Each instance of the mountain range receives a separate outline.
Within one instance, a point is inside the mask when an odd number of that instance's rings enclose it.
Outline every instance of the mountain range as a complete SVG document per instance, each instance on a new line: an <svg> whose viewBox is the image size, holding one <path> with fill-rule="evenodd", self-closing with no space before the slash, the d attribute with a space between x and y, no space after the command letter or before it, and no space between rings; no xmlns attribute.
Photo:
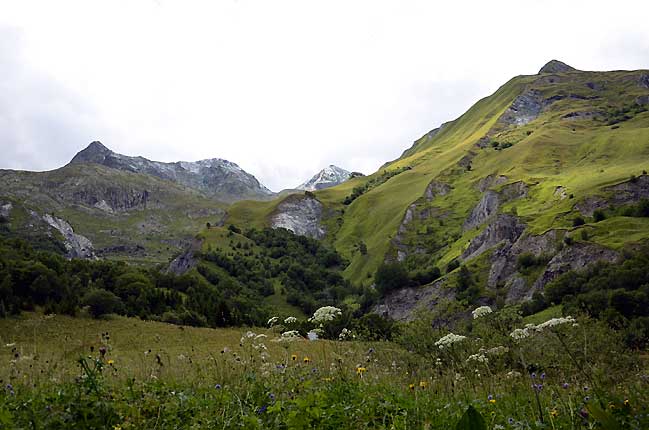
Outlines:
<svg viewBox="0 0 649 430"><path fill-rule="evenodd" d="M442 277L391 291L376 304L375 312L397 319L410 319L419 308L432 309L447 301L471 299L483 303L520 303L541 291L546 284L568 270L582 269L597 261L615 261L625 250L649 239L649 219L642 210L649 193L649 71L583 72L554 59L542 67L538 74L513 77L491 95L480 100L458 118L431 129L405 149L402 155L366 177L330 165L294 190L273 193L233 163L219 158L194 162L162 163L115 153L98 142L91 143L66 166L48 173L1 171L0 210L5 235L26 236L49 247L59 242L70 257L127 259L140 264L166 263L186 248L180 271L191 270L197 260L190 255L198 250L227 249L235 255L234 240L249 241L239 233L244 229L283 228L318 240L340 253L347 261L342 275L348 282L368 288L374 284L377 270L387 264L399 265L415 278L440 270Z"/></svg>

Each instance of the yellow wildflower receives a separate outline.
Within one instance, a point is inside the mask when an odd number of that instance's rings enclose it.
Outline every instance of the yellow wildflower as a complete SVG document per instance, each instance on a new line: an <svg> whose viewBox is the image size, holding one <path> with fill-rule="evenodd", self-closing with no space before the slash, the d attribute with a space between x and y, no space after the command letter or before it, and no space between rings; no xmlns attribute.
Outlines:
<svg viewBox="0 0 649 430"><path fill-rule="evenodd" d="M493 399L493 398L489 400L489 403L494 404L496 403L496 399Z"/></svg>
<svg viewBox="0 0 649 430"><path fill-rule="evenodd" d="M630 404L629 400L627 399L625 399L624 402L624 406L629 406Z"/></svg>
<svg viewBox="0 0 649 430"><path fill-rule="evenodd" d="M420 381L419 383L419 387L422 389L424 389L428 386L428 382L426 381Z"/></svg>
<svg viewBox="0 0 649 430"><path fill-rule="evenodd" d="M111 366L114 364L114 360L110 359L107 361L107 363L110 367Z"/></svg>
<svg viewBox="0 0 649 430"><path fill-rule="evenodd" d="M413 383L409 384L409 388L410 390L414 390L415 388L415 384L411 384Z"/></svg>
<svg viewBox="0 0 649 430"><path fill-rule="evenodd" d="M305 364L307 364L312 361L311 360L308 356L305 356L303 360Z"/></svg>
<svg viewBox="0 0 649 430"><path fill-rule="evenodd" d="M559 414L557 410L556 409L552 409L550 412L550 415L554 418L556 418L558 415Z"/></svg>
<svg viewBox="0 0 649 430"><path fill-rule="evenodd" d="M292 354L291 356L291 360L294 361L296 361L298 357L296 354Z"/></svg>

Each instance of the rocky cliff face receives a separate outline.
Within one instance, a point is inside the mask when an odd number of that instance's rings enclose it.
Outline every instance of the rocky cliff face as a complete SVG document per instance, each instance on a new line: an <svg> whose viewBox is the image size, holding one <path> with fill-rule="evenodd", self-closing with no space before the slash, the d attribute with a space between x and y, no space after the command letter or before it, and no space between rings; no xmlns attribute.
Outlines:
<svg viewBox="0 0 649 430"><path fill-rule="evenodd" d="M60 233L63 237L64 241L63 243L67 250L67 257L70 258L95 259L96 257L91 241L84 236L75 233L71 225L66 221L60 218L55 217L49 214L46 214L41 217L45 222Z"/></svg>
<svg viewBox="0 0 649 430"><path fill-rule="evenodd" d="M292 231L296 234L318 239L322 239L326 233L325 229L321 224L323 205L316 198L309 196L292 195L279 204L275 212L271 217L271 228L285 228Z"/></svg>
<svg viewBox="0 0 649 430"><path fill-rule="evenodd" d="M217 158L202 160L194 162L179 162L167 163L152 161L142 157L131 157L116 153L112 151L99 142L95 141L79 153L71 160L71 164L90 163L100 164L115 169L154 176L177 183L200 192L221 201L230 202L245 199L265 199L272 198L275 194L259 183L255 177L246 172L233 162Z"/></svg>

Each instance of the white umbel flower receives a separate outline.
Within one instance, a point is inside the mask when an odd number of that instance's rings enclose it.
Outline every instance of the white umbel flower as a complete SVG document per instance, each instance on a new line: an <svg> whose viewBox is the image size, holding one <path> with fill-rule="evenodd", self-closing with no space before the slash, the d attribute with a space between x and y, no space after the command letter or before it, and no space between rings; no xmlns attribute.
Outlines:
<svg viewBox="0 0 649 430"><path fill-rule="evenodd" d="M465 337L467 336L457 335L453 333L449 333L449 334L441 338L437 341L436 340L435 345L439 347L439 349L443 349L450 346L455 343L459 342L467 338Z"/></svg>
<svg viewBox="0 0 649 430"><path fill-rule="evenodd" d="M277 323L279 319L277 316L274 316L267 321L267 325L270 327L271 327Z"/></svg>
<svg viewBox="0 0 649 430"><path fill-rule="evenodd" d="M293 316L288 316L284 321L285 324L293 324L297 322L297 318Z"/></svg>
<svg viewBox="0 0 649 430"><path fill-rule="evenodd" d="M577 321L571 316L563 317L553 318L543 323L536 326L536 331L542 331L547 328L551 328L560 325L568 323L573 324Z"/></svg>
<svg viewBox="0 0 649 430"><path fill-rule="evenodd" d="M331 321L343 314L342 313L341 309L331 306L325 306L316 310L313 316L308 320L315 323L320 324L326 322Z"/></svg>
<svg viewBox="0 0 649 430"><path fill-rule="evenodd" d="M493 312L491 308L488 306L481 306L472 311L473 319L476 319L484 316L489 314Z"/></svg>

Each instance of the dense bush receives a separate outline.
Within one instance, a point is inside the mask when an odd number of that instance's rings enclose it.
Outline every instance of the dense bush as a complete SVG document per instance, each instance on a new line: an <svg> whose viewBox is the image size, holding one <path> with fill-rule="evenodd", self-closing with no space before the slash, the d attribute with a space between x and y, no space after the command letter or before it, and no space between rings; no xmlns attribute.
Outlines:
<svg viewBox="0 0 649 430"><path fill-rule="evenodd" d="M527 314L535 313L553 304L561 304L567 313L586 313L592 317L604 320L612 327L623 330L630 346L641 347L649 344L649 331L646 323L649 313L649 246L645 246L638 251L628 254L621 263L608 263L600 262L581 272L569 271L546 286L544 295L536 295L531 302L523 306L522 310Z"/></svg>

